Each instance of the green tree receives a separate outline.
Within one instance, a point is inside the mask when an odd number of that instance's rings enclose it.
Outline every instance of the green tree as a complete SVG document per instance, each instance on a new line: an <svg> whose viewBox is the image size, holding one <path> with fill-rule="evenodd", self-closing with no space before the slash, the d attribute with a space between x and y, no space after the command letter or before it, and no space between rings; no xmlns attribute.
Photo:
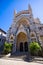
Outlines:
<svg viewBox="0 0 43 65"><path fill-rule="evenodd" d="M33 55L38 55L39 50L41 50L41 49L40 45L36 42L31 42L30 45L30 53Z"/></svg>
<svg viewBox="0 0 43 65"><path fill-rule="evenodd" d="M4 47L4 53L6 54L10 52L11 52L12 46L12 44L10 43L5 42Z"/></svg>

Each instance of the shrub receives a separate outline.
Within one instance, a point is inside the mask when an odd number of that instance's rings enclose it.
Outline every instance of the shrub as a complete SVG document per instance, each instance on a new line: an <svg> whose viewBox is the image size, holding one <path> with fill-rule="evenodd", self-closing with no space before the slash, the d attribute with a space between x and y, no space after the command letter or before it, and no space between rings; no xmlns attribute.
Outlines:
<svg viewBox="0 0 43 65"><path fill-rule="evenodd" d="M10 43L5 42L4 47L4 53L6 54L10 52L11 52L12 46L12 44Z"/></svg>
<svg viewBox="0 0 43 65"><path fill-rule="evenodd" d="M30 51L31 55L38 55L39 50L41 50L41 49L40 45L36 42L31 42L30 45Z"/></svg>

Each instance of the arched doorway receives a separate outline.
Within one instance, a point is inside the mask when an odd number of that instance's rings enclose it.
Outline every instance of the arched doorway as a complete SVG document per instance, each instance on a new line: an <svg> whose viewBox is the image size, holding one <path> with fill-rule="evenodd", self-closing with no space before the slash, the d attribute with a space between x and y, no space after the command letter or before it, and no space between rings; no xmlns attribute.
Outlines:
<svg viewBox="0 0 43 65"><path fill-rule="evenodd" d="M28 42L25 42L24 45L24 49L26 53L28 50Z"/></svg>
<svg viewBox="0 0 43 65"><path fill-rule="evenodd" d="M21 41L20 46L20 52L23 52L23 43Z"/></svg>
<svg viewBox="0 0 43 65"><path fill-rule="evenodd" d="M24 32L20 32L17 36L17 41L16 46L16 50L21 51L19 52L27 51L28 47L27 49L28 44L25 44L28 42L28 38L26 34ZM24 51L24 49L25 49L25 50Z"/></svg>

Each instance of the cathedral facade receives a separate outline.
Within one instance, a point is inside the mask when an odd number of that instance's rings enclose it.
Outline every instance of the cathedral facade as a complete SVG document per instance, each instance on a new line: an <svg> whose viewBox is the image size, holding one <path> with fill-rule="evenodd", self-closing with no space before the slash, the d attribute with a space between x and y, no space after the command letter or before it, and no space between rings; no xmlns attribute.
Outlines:
<svg viewBox="0 0 43 65"><path fill-rule="evenodd" d="M14 13L14 19L7 33L7 38L6 38L9 43L10 41L13 45L12 51L13 55L15 52L28 52L29 44L34 41L37 42L43 46L43 23L42 25L39 19L40 18L36 18L36 20L33 16L32 9L30 5L28 6L28 10L23 10L18 13L17 14L15 10Z"/></svg>

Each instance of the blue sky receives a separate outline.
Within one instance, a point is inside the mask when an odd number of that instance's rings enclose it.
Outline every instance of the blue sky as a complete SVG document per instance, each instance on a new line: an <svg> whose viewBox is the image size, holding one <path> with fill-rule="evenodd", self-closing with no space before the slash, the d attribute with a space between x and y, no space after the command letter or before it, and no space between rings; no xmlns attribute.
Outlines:
<svg viewBox="0 0 43 65"><path fill-rule="evenodd" d="M27 10L28 8L28 4L30 4L32 9L34 18L38 18L36 17L40 18L41 23L43 23L43 0L0 0L0 28L1 28L6 31L8 30L10 26L13 21L14 17L14 10L15 8L17 12L21 11L22 10Z"/></svg>

